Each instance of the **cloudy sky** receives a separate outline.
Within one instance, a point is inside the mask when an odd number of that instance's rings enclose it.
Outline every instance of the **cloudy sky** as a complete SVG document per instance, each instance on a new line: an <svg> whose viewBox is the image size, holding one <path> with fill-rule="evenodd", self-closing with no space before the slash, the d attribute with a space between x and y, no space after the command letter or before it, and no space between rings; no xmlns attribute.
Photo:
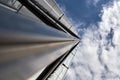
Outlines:
<svg viewBox="0 0 120 80"><path fill-rule="evenodd" d="M78 50L76 56L73 61L65 79L68 80L120 80L120 0L57 0L60 6L68 17L73 25L77 28L79 35L81 38L81 42L78 46Z"/></svg>

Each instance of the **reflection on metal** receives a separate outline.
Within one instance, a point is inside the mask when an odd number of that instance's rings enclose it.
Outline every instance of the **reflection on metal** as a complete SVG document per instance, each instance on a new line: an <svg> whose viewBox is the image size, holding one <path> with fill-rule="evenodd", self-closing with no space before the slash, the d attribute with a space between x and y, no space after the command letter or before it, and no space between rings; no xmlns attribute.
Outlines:
<svg viewBox="0 0 120 80"><path fill-rule="evenodd" d="M79 42L79 39L77 35L74 31L73 28L70 23L67 19L63 12L59 9L55 0L0 0L0 51L0 72L1 70L0 80L28 80L35 79L40 80L44 79L53 80L60 80L64 77L66 72L69 68L69 66L75 54L76 49L75 48Z"/></svg>
<svg viewBox="0 0 120 80"><path fill-rule="evenodd" d="M1 3L6 5L10 7L15 9L16 10L20 8L22 6L19 1L15 0L0 0Z"/></svg>
<svg viewBox="0 0 120 80"><path fill-rule="evenodd" d="M78 43L75 45L67 52L59 58L56 60L51 64L47 67L46 68L43 72L44 73L40 73L42 74L36 79L38 80L42 79L43 80L49 79L52 80L62 80L63 77L64 77L65 73L69 67L67 67L67 64L65 62L71 53L74 48L78 45ZM62 76L58 75L55 74L58 73L62 75ZM63 66L62 68L60 67ZM54 67L53 68L53 66L54 66ZM60 69L59 70L59 68L60 68ZM55 78L56 78L57 79L55 79ZM59 78L60 78L61 79L59 79Z"/></svg>

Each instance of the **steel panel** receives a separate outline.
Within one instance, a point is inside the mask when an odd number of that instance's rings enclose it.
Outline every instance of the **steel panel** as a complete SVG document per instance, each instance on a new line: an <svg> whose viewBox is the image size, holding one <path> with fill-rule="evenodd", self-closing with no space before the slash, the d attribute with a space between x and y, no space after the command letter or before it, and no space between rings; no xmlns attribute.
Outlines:
<svg viewBox="0 0 120 80"><path fill-rule="evenodd" d="M0 6L0 19L1 17L0 24L1 24L0 29L0 72L1 70L0 80L14 80L18 79L22 80L26 80L45 67L65 53L66 53L78 43L78 39L77 41L76 38L69 34L62 31L60 31L49 26L40 21L38 18L23 6L18 13L15 13L7 9ZM60 15L61 17L62 12L57 5L54 0L39 0L39 3L44 7L55 17L59 19ZM67 66L69 65L69 61L66 61L63 63L67 65L65 67L62 63L60 67L61 67L62 71L58 78L58 79L62 79L67 70ZM64 19L62 23L63 23L69 28L71 27L69 22L65 16L63 16ZM69 58L72 59L70 55L69 55L67 59ZM47 1L48 3L45 2ZM52 6L52 10L51 8Z"/></svg>

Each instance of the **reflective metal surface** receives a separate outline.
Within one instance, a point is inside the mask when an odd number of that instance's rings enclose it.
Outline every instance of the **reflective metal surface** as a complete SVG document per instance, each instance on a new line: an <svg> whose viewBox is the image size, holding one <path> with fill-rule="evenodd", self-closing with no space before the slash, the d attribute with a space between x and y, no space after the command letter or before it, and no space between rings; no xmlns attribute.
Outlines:
<svg viewBox="0 0 120 80"><path fill-rule="evenodd" d="M40 73L44 72L44 69L49 65L55 61L61 65L57 67L56 66L52 66L57 68L54 71L59 73L59 77L58 75L56 76L58 80L61 80L64 76L66 72L75 53L73 52L69 53L69 56L68 54L71 50L79 41L79 39L72 35L67 31L64 29L59 30L59 28L55 28L50 26L51 25L46 24L38 17L32 12L22 4L17 0L0 0L0 48L0 80L28 80L33 78L31 77L37 74L37 75L36 79ZM68 20L62 19L65 17L62 12L59 8L54 0L39 0L38 2L44 7L48 10L50 10L50 14L59 19L64 21L60 21L68 27L68 31L73 29L68 26L70 26L68 22L63 22ZM52 77L52 75L56 74L57 73L50 73L52 74L48 79L54 80L52 79L56 77ZM56 59L59 59L59 57L62 62L60 61ZM54 23L58 25L60 24L56 23ZM65 58L65 60L61 59Z"/></svg>
<svg viewBox="0 0 120 80"><path fill-rule="evenodd" d="M60 65L49 77L48 80L63 80L67 71L69 68L73 58L75 56L77 49L77 45L76 47L67 57Z"/></svg>
<svg viewBox="0 0 120 80"><path fill-rule="evenodd" d="M19 9L21 6L20 2L16 0L0 0L0 3L4 4L15 9Z"/></svg>

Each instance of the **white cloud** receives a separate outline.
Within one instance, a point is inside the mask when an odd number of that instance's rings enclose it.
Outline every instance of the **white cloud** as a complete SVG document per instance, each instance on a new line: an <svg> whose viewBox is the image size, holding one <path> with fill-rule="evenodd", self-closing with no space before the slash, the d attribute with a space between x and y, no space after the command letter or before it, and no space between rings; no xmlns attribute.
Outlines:
<svg viewBox="0 0 120 80"><path fill-rule="evenodd" d="M85 30L85 32L84 37L83 35L80 45L79 43L79 48L76 55L76 58L74 58L74 63L72 66L72 67L68 73L67 76L70 76L69 80L120 80L120 44L120 0L116 0L112 2L113 3L105 6L103 6L103 8L101 18L101 22L98 23L98 27L97 29L95 25L93 25L89 28Z"/></svg>
<svg viewBox="0 0 120 80"><path fill-rule="evenodd" d="M86 2L88 6L92 5L96 6L100 0L86 0Z"/></svg>

